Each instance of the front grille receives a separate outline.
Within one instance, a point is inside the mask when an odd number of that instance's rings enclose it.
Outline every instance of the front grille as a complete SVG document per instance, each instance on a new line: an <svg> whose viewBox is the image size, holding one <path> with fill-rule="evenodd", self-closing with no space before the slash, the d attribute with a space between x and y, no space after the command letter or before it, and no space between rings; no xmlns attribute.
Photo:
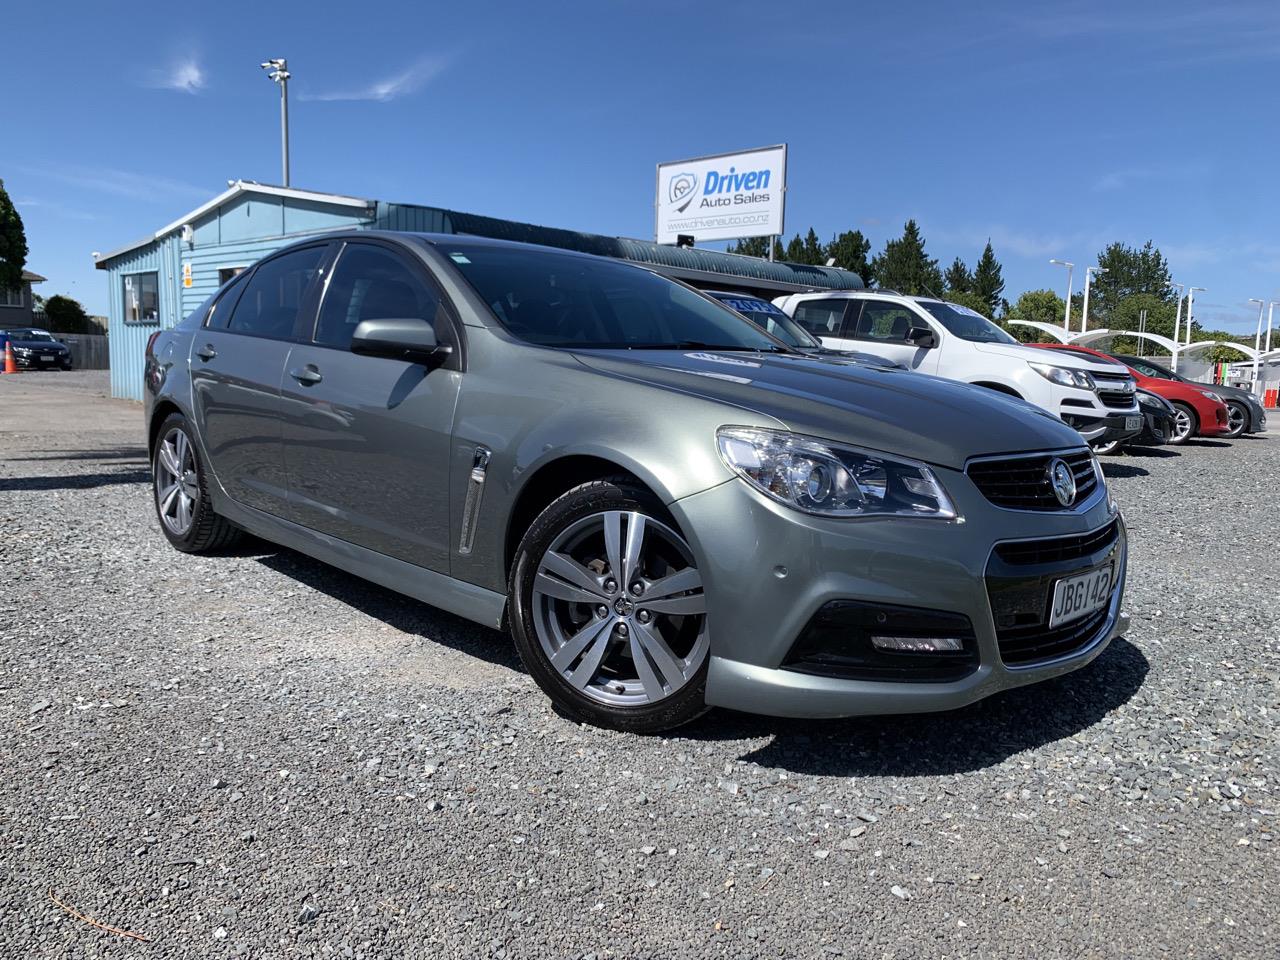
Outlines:
<svg viewBox="0 0 1280 960"><path fill-rule="evenodd" d="M1134 406L1136 383L1129 377L1095 373L1093 376L1098 389L1097 395L1101 403L1108 408L1119 409L1129 409Z"/></svg>
<svg viewBox="0 0 1280 960"><path fill-rule="evenodd" d="M997 506L1013 509L1052 511L1071 509L1062 505L1054 493L1049 476L1049 467L1053 460L1060 458L1066 462L1075 475L1077 491L1073 506L1083 502L1092 494L1098 483L1091 452L1084 450L1062 454L1047 454L975 461L967 466L966 473L987 499Z"/></svg>
<svg viewBox="0 0 1280 960"><path fill-rule="evenodd" d="M1064 624L1052 630L1048 630L1039 625L1028 628L997 630L997 638L1002 660L1008 665L1020 665L1057 658L1074 652L1092 643L1107 619L1109 608L1105 607L1086 617Z"/></svg>
<svg viewBox="0 0 1280 960"><path fill-rule="evenodd" d="M995 550L997 556L1006 563L1013 565L1027 565L1084 559L1111 547L1118 537L1118 526L1115 520L1093 532L1079 536L1050 538L1038 540L1000 543Z"/></svg>

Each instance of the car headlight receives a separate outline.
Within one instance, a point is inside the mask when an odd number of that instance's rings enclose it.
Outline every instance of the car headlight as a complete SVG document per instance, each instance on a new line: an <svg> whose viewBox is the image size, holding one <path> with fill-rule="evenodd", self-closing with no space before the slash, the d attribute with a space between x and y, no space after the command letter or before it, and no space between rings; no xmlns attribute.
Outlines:
<svg viewBox="0 0 1280 960"><path fill-rule="evenodd" d="M1106 497L1107 506L1109 514L1115 514L1118 510L1118 505L1106 483L1106 479L1101 462L1095 451L1091 449L1090 452L1096 479L1098 485L1103 491Z"/></svg>
<svg viewBox="0 0 1280 960"><path fill-rule="evenodd" d="M28 355L33 352L32 348L27 347L15 346L13 349L14 353L21 355Z"/></svg>
<svg viewBox="0 0 1280 960"><path fill-rule="evenodd" d="M1200 393L1211 400L1222 403L1224 399L1218 394L1214 392L1206 390L1199 390Z"/></svg>
<svg viewBox="0 0 1280 960"><path fill-rule="evenodd" d="M1096 391L1096 385L1091 375L1084 371L1055 366L1051 364L1028 361L1028 365L1047 380L1059 385Z"/></svg>
<svg viewBox="0 0 1280 960"><path fill-rule="evenodd" d="M1156 410L1163 410L1163 404L1159 399L1147 394L1139 393L1137 397L1139 403L1144 406L1152 408Z"/></svg>
<svg viewBox="0 0 1280 960"><path fill-rule="evenodd" d="M953 519L957 516L954 505L931 470L925 464L782 431L727 425L716 432L719 452L725 463L758 490L776 501L806 513L841 518L888 516Z"/></svg>

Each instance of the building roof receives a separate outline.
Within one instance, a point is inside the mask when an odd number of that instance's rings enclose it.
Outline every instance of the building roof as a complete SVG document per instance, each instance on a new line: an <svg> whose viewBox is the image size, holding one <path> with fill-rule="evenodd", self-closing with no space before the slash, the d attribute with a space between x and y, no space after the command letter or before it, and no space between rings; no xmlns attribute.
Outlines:
<svg viewBox="0 0 1280 960"><path fill-rule="evenodd" d="M31 283L37 283L46 282L47 278L33 272L24 269L22 272L21 277L24 282Z"/></svg>
<svg viewBox="0 0 1280 960"><path fill-rule="evenodd" d="M332 205L354 207L367 210L371 216L376 207L376 201L350 196L265 184L247 180L228 181L228 189L186 214L161 228L147 237L95 257L95 266L104 270L107 261L146 245L180 229L183 225L191 223L227 202L242 194L255 194L326 203Z"/></svg>

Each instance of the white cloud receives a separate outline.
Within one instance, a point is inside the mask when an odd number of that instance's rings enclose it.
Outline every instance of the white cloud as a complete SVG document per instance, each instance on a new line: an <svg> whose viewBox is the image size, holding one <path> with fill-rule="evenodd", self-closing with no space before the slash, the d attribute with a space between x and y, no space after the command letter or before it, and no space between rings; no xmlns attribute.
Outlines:
<svg viewBox="0 0 1280 960"><path fill-rule="evenodd" d="M165 68L154 70L149 74L145 85L159 89L167 89L194 94L206 87L206 75L195 57L178 58Z"/></svg>
<svg viewBox="0 0 1280 960"><path fill-rule="evenodd" d="M449 63L446 57L424 57L400 72L361 87L316 93L301 92L300 99L315 101L367 101L386 102L418 91L442 72Z"/></svg>
<svg viewBox="0 0 1280 960"><path fill-rule="evenodd" d="M97 219L95 215L79 208L54 201L50 201L33 198L13 199L14 205L22 210L35 209L63 219L80 220L85 221Z"/></svg>
<svg viewBox="0 0 1280 960"><path fill-rule="evenodd" d="M173 197L209 197L211 190L179 180L105 167L58 164L54 163L37 166L21 165L15 168L30 176L54 181L95 193L104 193L136 200L163 200Z"/></svg>

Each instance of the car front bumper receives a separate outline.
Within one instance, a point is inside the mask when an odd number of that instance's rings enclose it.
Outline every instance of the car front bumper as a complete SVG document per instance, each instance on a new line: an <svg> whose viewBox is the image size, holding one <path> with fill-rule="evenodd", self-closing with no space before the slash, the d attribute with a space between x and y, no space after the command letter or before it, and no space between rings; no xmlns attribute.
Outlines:
<svg viewBox="0 0 1280 960"><path fill-rule="evenodd" d="M709 704L768 715L815 718L938 711L956 708L1003 690L1043 680L1080 668L1098 656L1128 625L1121 608L1128 549L1122 521L1102 492L1081 512L1033 513L994 507L958 472L937 470L963 517L962 523L918 519L836 520L806 515L769 500L738 479L670 504L674 516L690 540L704 580L712 648L705 697ZM1096 625L1080 643L1060 655L1024 664L1005 663L989 588L998 561L994 551L999 542L1082 537L1115 522L1117 533L1110 561L1115 563L1112 591L1105 609L1094 616ZM969 673L954 679L865 679L796 670L792 652L819 612L842 600L961 615L970 622L977 656ZM1049 575L1038 569L1052 596L1052 580L1072 571L1068 562ZM1073 569L1086 570L1091 564L1081 561Z"/></svg>
<svg viewBox="0 0 1280 960"><path fill-rule="evenodd" d="M1086 441L1092 444L1101 444L1116 441L1124 441L1136 436L1143 431L1143 421L1139 419L1136 427L1129 425L1130 418L1141 418L1141 411L1135 408L1133 411L1110 413L1100 416L1063 411L1062 418L1067 424L1077 430Z"/></svg>
<svg viewBox="0 0 1280 960"><path fill-rule="evenodd" d="M23 370L46 370L55 369L68 370L72 367L70 356L54 356L53 360L47 361L40 359L39 355L34 356L14 354L16 365Z"/></svg>

